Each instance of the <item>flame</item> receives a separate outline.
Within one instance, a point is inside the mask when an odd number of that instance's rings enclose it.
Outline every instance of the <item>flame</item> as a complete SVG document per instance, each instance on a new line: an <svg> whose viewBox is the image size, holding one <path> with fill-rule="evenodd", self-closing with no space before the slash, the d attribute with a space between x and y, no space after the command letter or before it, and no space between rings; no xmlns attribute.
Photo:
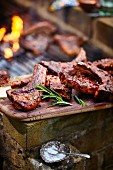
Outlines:
<svg viewBox="0 0 113 170"><path fill-rule="evenodd" d="M2 40L6 32L6 28L5 27L1 27L3 28L0 28L0 42Z"/></svg>
<svg viewBox="0 0 113 170"><path fill-rule="evenodd" d="M17 52L18 51L20 47L19 42L14 42L12 48L13 52Z"/></svg>
<svg viewBox="0 0 113 170"><path fill-rule="evenodd" d="M12 18L12 22L11 33L6 35L5 35L3 40L6 42L13 41L13 42L18 40L19 39L21 34L22 34L23 30L23 23L22 19L18 16L13 16Z"/></svg>
<svg viewBox="0 0 113 170"><path fill-rule="evenodd" d="M4 57L7 58L7 59L12 57L14 55L12 54L18 51L20 47L19 43L19 39L21 35L23 32L23 23L22 19L18 16L13 16L12 19L11 33L1 36L1 33L0 36L2 40L2 37L4 41L7 42L11 43L12 44L12 48L6 48L4 51Z"/></svg>
<svg viewBox="0 0 113 170"><path fill-rule="evenodd" d="M8 48L6 48L4 52L4 57L7 59L11 58L12 56L13 58L13 53L12 49Z"/></svg>

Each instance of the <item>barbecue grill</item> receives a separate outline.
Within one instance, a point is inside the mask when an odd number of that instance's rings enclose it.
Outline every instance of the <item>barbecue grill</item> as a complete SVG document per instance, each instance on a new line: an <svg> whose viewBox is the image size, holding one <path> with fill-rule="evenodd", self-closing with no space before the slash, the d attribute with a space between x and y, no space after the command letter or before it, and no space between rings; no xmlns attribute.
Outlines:
<svg viewBox="0 0 113 170"><path fill-rule="evenodd" d="M113 137L109 137L113 129L112 125L113 123L112 111L113 112L113 102L99 102L95 103L91 96L84 96L83 94L82 98L90 107L82 107L73 100L72 103L74 105L67 107L61 107L57 106L52 108L48 108L48 103L42 102L38 108L39 113L37 116L37 110L26 112L16 111L8 99L1 99L0 104L1 118L4 124L4 130L0 134L3 138L5 136L7 140L3 139L4 143L0 144L5 148L4 151L9 153L6 155L1 155L4 159L4 167L8 169L8 161L11 163L10 168L16 170L15 167L23 168L23 167L35 170L36 168L45 170L57 167L64 167L68 166L74 169L82 170L83 169L102 169L105 164L106 169L110 167L113 168L112 159L113 155L111 152ZM94 61L100 59L108 58L113 56L112 53L113 47L106 35L104 39L100 34L103 28L108 31L109 38L110 38L109 31L112 35L112 24L109 24L101 22L101 18L96 18L98 13L86 13L78 7L74 8L67 7L53 13L48 10L50 5L53 1L49 1L45 0L41 2L37 0L29 1L24 1L24 2L16 0L15 1L9 0L5 3L9 5L1 4L6 7L0 11L0 27L5 25L7 28L7 33L11 33L11 20L12 16L17 15L21 17L24 23L24 31L26 32L26 36L32 26L43 20L49 21L57 26L57 34L75 34L85 40L82 46L86 52L88 61ZM24 78L28 75L32 75L34 65L43 61L69 62L73 60L75 56L70 57L60 49L58 45L51 42L45 51L38 55L31 50L27 49L22 42L25 37L21 34L20 41L20 49L9 58L4 58L3 47L4 40L0 42L0 69L5 69L9 72L11 77ZM64 143L71 143L72 149L83 152L92 153L91 157L88 161L80 158L74 159L76 160L71 159L52 165L47 164L40 159L39 149L42 144L51 140L58 140ZM12 159L18 155L19 155L19 158ZM110 17L111 21L113 19L111 15ZM6 149L8 145L10 149ZM9 46L12 47L12 42ZM106 156L110 153L109 157ZM33 36L35 37L35 32ZM14 152L14 155L11 153Z"/></svg>
<svg viewBox="0 0 113 170"><path fill-rule="evenodd" d="M8 59L5 59L2 53L0 55L0 68L3 69L3 68L9 71L9 72L12 77L15 76L23 75L27 74L31 74L33 70L33 67L35 63L39 63L41 60L50 61L50 60L57 61L69 61L73 59L71 58L70 58L63 53L62 52L58 47L54 45L50 45L46 52L40 55L35 55L29 51L26 51L21 45L21 48L18 53L14 54L13 57L13 58L6 60ZM32 8L26 8L22 6L19 11L19 9L17 6L15 10L15 7L13 3L11 3L11 12L6 12L6 18L10 18L9 19L5 19L5 23L4 24L4 20L1 20L1 25L3 25L6 23L6 25L8 30L10 30L11 26L11 17L16 14L20 15L22 18L24 22L24 27L25 31L29 26L39 22L40 20L45 19L45 16L41 16L41 14L37 14L38 13L34 12ZM105 58L107 54L106 54L100 49L94 46L94 44L91 44L90 39L86 33L86 29L88 28L84 28L85 34L81 33L83 32L76 32L85 39L89 39L89 41L83 45L83 47L86 51L87 55L89 61L93 61L98 59ZM69 27L65 28L66 23L68 26L69 24L67 23L66 22L64 26L60 25L60 28L58 22L56 21L57 22L56 25L58 28L58 32L61 33L68 33L66 32L74 33L77 31L73 29L71 28L73 27L67 28ZM60 13L62 19L69 18L68 21L70 23L74 26L73 23L73 18L69 17L72 15L75 14L70 11L69 12L70 16L67 16L66 10L69 11L67 10L69 9L64 9L64 11L56 12L56 16L55 17ZM44 3L40 4L40 2L37 2L38 5L39 3L39 8L45 9L44 6L45 4ZM0 48L1 52L2 50L3 46L1 42L1 50ZM52 20L50 16L49 20ZM88 22L88 19L86 19L86 22ZM46 5L48 5L48 3L46 2L47 3ZM90 21L89 23L86 24L90 24ZM8 21L7 24L6 21L7 21ZM90 33L92 31L91 29ZM67 29L66 31L64 30ZM16 13L15 11L16 9ZM40 13L40 9L39 12Z"/></svg>

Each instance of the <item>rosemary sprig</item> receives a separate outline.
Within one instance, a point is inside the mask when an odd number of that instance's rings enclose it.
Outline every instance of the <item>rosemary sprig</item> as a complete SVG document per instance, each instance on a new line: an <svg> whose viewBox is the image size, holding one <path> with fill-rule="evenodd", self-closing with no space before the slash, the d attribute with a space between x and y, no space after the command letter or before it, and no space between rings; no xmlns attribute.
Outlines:
<svg viewBox="0 0 113 170"><path fill-rule="evenodd" d="M36 87L38 90L39 91L44 92L47 94L42 94L42 99L51 98L55 99L56 100L51 103L51 106L60 105L64 106L71 105L73 105L71 103L64 101L60 95L55 91L42 85L43 84L38 84L40 85L35 85L35 89Z"/></svg>
<svg viewBox="0 0 113 170"><path fill-rule="evenodd" d="M82 107L87 106L88 106L83 100L78 98L75 94L74 96L74 100L79 104L82 104Z"/></svg>

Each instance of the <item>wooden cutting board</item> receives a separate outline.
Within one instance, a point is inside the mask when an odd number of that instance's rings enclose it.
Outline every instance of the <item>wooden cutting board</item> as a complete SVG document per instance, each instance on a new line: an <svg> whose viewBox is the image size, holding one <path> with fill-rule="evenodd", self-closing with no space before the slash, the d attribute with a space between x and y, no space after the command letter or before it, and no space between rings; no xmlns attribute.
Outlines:
<svg viewBox="0 0 113 170"><path fill-rule="evenodd" d="M34 110L25 112L24 111L20 111L15 109L14 108L12 104L9 100L10 99L6 98L4 99L0 99L0 111L8 116L21 121L31 121L45 119L50 118L63 116L75 114L79 114L83 112L87 112L91 111L100 110L108 108L112 108L113 107L113 103L106 102L98 103L94 103L96 102L92 99L88 99L90 98L84 100L87 104L88 106L83 107L75 102L74 100L70 103L72 103L72 106L61 106L47 107L51 104L48 102L42 101L39 106L39 107Z"/></svg>

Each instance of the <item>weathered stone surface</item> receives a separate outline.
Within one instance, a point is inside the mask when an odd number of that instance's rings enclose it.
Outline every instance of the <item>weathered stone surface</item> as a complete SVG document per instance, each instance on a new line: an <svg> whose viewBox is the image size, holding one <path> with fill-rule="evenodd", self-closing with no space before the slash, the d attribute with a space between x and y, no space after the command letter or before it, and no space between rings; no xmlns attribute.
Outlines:
<svg viewBox="0 0 113 170"><path fill-rule="evenodd" d="M112 39L113 35L113 17L105 17L107 18L103 17L105 18L100 18L96 20L95 21L93 24L93 34L92 41L94 44L96 46L101 49L107 54L113 57L113 37Z"/></svg>
<svg viewBox="0 0 113 170"><path fill-rule="evenodd" d="M22 147L26 148L26 125L21 122L20 122L16 120L11 119L7 117L4 115L3 116L3 125L6 132L8 132L9 135L11 135L11 137L17 141Z"/></svg>
<svg viewBox="0 0 113 170"><path fill-rule="evenodd" d="M29 151L35 147L39 149L42 144L50 140L60 140L60 141L68 143L77 148L80 152L85 153L87 153L91 155L91 159L86 160L86 170L103 170L104 164L107 170L108 166L108 165L112 167L112 159L113 153L109 150L111 150L113 146L113 137L112 133L113 129L113 110L112 108L110 109L105 109L103 110L90 112L82 113L74 115L59 117L55 118L32 122L20 122L16 120L9 118L4 115L3 114L4 130L8 133L9 133L11 137L17 141L24 149ZM13 164L17 164L16 159L17 158L13 159ZM76 169L78 165L79 169L81 167L77 164L75 169ZM11 153L14 158L14 154L12 151ZM110 148L111 145L111 149Z"/></svg>
<svg viewBox="0 0 113 170"><path fill-rule="evenodd" d="M92 31L92 23L93 21L89 15L80 8L79 7L77 8L71 8L68 15L68 19L67 23L74 27L83 33L85 33L83 34L90 38Z"/></svg>

